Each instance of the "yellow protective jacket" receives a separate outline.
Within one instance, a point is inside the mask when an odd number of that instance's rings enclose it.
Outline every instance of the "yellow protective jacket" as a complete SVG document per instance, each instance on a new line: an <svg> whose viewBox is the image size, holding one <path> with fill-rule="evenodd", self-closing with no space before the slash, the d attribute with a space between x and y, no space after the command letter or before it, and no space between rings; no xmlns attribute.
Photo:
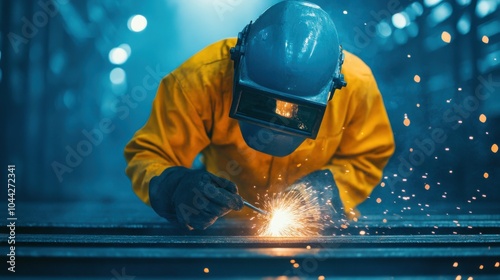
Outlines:
<svg viewBox="0 0 500 280"><path fill-rule="evenodd" d="M125 157L128 163L126 172L132 182L133 189L142 201L149 204L148 184L151 178L160 174L167 168L173 166L191 167L194 159L200 152L207 171L235 182L241 196L250 202L256 202L258 194L262 197L267 193L279 192L300 178L316 170L328 169L332 172L347 214L354 213L355 207L366 199L381 179L383 169L394 150L393 134L378 87L369 67L353 54L345 52L345 62L342 69L348 87L336 91L326 110L317 138L305 140L292 154L284 157L274 157L252 149L246 145L236 120L228 117L232 99L233 63L230 57L230 48L236 44L236 39L225 39L210 45L193 56L176 69L163 78L159 86L150 117L144 127L137 131L125 149ZM236 214L250 214L245 210Z"/></svg>

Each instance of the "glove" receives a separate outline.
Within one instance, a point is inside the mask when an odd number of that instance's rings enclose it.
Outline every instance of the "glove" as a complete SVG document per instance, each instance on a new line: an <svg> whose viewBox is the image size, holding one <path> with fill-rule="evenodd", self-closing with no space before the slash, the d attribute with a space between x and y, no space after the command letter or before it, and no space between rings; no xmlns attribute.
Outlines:
<svg viewBox="0 0 500 280"><path fill-rule="evenodd" d="M335 221L340 221L345 218L344 208L341 200L340 199L339 192L330 170L318 170L307 175L298 180L287 189L288 192L293 191L298 192L304 200L304 203L314 204L318 206L319 208L321 219Z"/></svg>
<svg viewBox="0 0 500 280"><path fill-rule="evenodd" d="M157 214L173 223L179 224L190 229L205 229L214 223L218 218L223 216L232 210L241 210L243 206L242 198L238 194L236 185L230 181L212 174L203 170L193 170L179 166L166 168L161 175L152 178L149 184L149 192L150 202L153 209Z"/></svg>

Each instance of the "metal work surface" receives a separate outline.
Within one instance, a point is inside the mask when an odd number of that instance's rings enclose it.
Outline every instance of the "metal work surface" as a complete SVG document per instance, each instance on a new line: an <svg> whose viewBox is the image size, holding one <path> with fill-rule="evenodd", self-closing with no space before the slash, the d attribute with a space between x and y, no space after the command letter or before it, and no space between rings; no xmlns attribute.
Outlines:
<svg viewBox="0 0 500 280"><path fill-rule="evenodd" d="M500 216L488 216L380 217L365 217L349 223L347 227L325 229L324 236L284 238L256 237L252 223L224 220L220 221L206 231L190 231L180 230L153 216L143 217L118 214L119 208L106 212L115 220L103 222L90 213L70 214L54 209L48 211L63 213L44 220L31 219L28 213L16 228L17 260L16 275L31 279L199 279L215 278L236 279L273 279L280 276L284 279L318 279L321 275L328 279L342 278L357 279L384 279L389 276L398 279L435 279L441 277L452 280L459 275L464 279L489 279L500 277ZM6 238L7 230L3 228L1 238Z"/></svg>

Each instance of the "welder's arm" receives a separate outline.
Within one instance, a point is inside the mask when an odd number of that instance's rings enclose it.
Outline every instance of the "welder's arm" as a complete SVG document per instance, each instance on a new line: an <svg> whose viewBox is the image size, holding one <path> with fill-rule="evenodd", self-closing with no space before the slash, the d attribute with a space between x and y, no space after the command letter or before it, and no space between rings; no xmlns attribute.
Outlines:
<svg viewBox="0 0 500 280"><path fill-rule="evenodd" d="M351 217L357 214L356 207L366 199L382 178L383 169L394 152L395 147L393 135L381 95L372 75L364 81L363 86L358 92L353 92L349 110L353 113L347 120L340 144L336 153L332 159L330 165L326 166L332 173L347 215Z"/></svg>
<svg viewBox="0 0 500 280"><path fill-rule="evenodd" d="M131 178L134 191L145 203L150 204L159 215L174 223L178 223L189 228L203 229L210 225L219 217L231 210L240 210L242 206L242 199L238 196L236 187L233 183L204 171L188 169L199 152L211 142L206 131L211 125L210 111L205 108L210 100L199 100L193 103L184 92L172 73L162 80L153 103L152 112L145 126L139 130L125 148L125 156L128 164L126 170L127 175Z"/></svg>
<svg viewBox="0 0 500 280"><path fill-rule="evenodd" d="M169 74L160 82L150 116L144 127L137 131L125 148L124 154L127 162L126 173L131 180L133 189L139 198L147 204L150 204L149 193L149 183L152 178L161 174L165 169L175 166L190 167L197 154L211 142L205 130L206 126L199 110L184 93L179 83L173 75Z"/></svg>

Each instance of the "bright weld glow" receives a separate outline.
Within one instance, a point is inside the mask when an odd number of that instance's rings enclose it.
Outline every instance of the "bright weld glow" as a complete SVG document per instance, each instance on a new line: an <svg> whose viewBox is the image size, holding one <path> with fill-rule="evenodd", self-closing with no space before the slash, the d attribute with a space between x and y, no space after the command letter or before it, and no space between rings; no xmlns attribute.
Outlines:
<svg viewBox="0 0 500 280"><path fill-rule="evenodd" d="M316 199L308 199L311 197L304 198L302 193L297 191L291 191L284 194L279 194L265 202L265 208L270 214L262 217L265 219L263 226L258 231L259 236L280 237L294 237L317 236L322 228L320 213L320 207ZM310 191L309 187L306 192Z"/></svg>
<svg viewBox="0 0 500 280"><path fill-rule="evenodd" d="M276 100L276 106L275 113L281 116L288 118L292 118L297 116L298 109L298 105L296 104L278 100Z"/></svg>

